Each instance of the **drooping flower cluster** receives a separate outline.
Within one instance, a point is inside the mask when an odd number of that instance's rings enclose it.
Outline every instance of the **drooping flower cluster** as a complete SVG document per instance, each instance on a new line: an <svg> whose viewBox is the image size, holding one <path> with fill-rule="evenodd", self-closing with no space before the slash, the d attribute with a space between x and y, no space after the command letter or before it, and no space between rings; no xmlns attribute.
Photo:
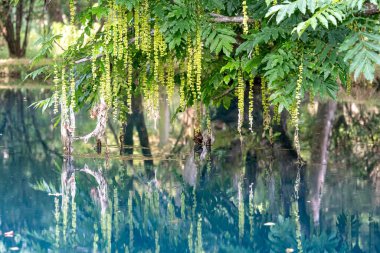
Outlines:
<svg viewBox="0 0 380 253"><path fill-rule="evenodd" d="M248 96L249 102L249 107L248 111L249 117L248 115L249 121L249 129L252 133L253 131L253 121L254 103L254 79L252 76L249 80L249 92Z"/></svg>
<svg viewBox="0 0 380 253"><path fill-rule="evenodd" d="M58 68L56 64L54 66L54 76L53 80L54 84L54 108L53 113L56 114L58 113L59 109L59 93L58 86L60 82L58 74Z"/></svg>
<svg viewBox="0 0 380 253"><path fill-rule="evenodd" d="M243 16L243 32L244 34L248 34L248 19L249 21L248 13L248 9L247 5L246 0L243 0L242 4Z"/></svg>
<svg viewBox="0 0 380 253"><path fill-rule="evenodd" d="M295 103L292 109L292 111L291 115L293 124L295 128L294 138L294 142L296 150L299 155L300 151L299 134L299 109L301 101L301 90L303 79L303 63L301 62L299 66L299 70L295 93Z"/></svg>
<svg viewBox="0 0 380 253"><path fill-rule="evenodd" d="M238 74L238 84L237 88L238 106L238 130L239 134L241 134L241 130L244 119L244 101L245 85L241 71L239 71Z"/></svg>

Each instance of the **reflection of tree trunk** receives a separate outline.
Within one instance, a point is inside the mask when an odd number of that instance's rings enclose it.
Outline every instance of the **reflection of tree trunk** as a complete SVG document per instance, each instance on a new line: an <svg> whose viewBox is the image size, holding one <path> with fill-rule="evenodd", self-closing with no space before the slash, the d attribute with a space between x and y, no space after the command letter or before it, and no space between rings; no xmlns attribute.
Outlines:
<svg viewBox="0 0 380 253"><path fill-rule="evenodd" d="M18 100L19 104L19 108L20 122L22 127L23 135L25 138L25 143L29 150L31 150L30 143L30 141L28 127L26 126L24 109L26 108L24 104L23 94L22 94L20 90L17 94L19 98Z"/></svg>
<svg viewBox="0 0 380 253"><path fill-rule="evenodd" d="M98 185L96 191L91 190L91 195L95 202L100 204L101 210L101 215L105 214L108 206L108 185L101 168L95 171L96 170L91 170L86 164L83 169L80 170L80 171L92 176L93 176L96 181Z"/></svg>
<svg viewBox="0 0 380 253"><path fill-rule="evenodd" d="M259 167L258 166L257 155L255 151L256 150L251 149L253 150L249 150L246 155L245 170L245 177L248 181L249 185L252 184L256 185L257 175L258 177L258 171ZM253 190L255 188L254 186Z"/></svg>
<svg viewBox="0 0 380 253"><path fill-rule="evenodd" d="M319 217L321 201L327 166L328 158L328 150L330 137L337 104L335 101L330 101L322 104L318 107L317 117L317 121L314 130L314 136L312 144L311 167L310 165L309 174L310 189L311 199L311 204L313 215L313 220L315 225L319 225Z"/></svg>
<svg viewBox="0 0 380 253"><path fill-rule="evenodd" d="M129 154L133 154L133 127L135 126L138 133L142 153L146 158L151 158L152 156L150 148L149 139L147 128L145 123L143 106L142 103L142 95L132 96L132 114L128 116L127 123L124 129L124 143L127 146L123 153ZM153 165L153 160L144 160L144 164L149 166Z"/></svg>

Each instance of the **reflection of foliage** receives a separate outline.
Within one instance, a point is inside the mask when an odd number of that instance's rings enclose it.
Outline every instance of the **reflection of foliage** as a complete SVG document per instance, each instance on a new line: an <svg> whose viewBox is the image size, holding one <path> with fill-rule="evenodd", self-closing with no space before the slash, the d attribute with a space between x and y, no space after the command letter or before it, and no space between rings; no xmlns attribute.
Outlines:
<svg viewBox="0 0 380 253"><path fill-rule="evenodd" d="M332 232L328 234L326 232L322 232L319 236L313 235L309 240L305 240L305 252L311 253L328 252L346 252L346 249L342 251L342 249L339 250L339 245L342 239L338 236L337 232L332 231Z"/></svg>
<svg viewBox="0 0 380 253"><path fill-rule="evenodd" d="M35 190L45 192L49 194L56 194L58 193L55 187L52 183L48 183L44 180L42 180L35 183L36 184L31 184L31 188Z"/></svg>
<svg viewBox="0 0 380 253"><path fill-rule="evenodd" d="M285 252L287 248L291 248L296 249L297 247L296 237L295 230L295 225L294 221L289 218L284 218L281 214L278 218L278 220L276 225L271 227L270 232L268 237L270 242L271 242L271 249L275 252Z"/></svg>

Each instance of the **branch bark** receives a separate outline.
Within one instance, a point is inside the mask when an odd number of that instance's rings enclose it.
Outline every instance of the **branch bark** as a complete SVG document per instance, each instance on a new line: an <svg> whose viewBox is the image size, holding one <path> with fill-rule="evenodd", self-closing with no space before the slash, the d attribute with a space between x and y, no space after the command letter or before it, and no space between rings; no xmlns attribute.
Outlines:
<svg viewBox="0 0 380 253"><path fill-rule="evenodd" d="M214 13L212 13L209 15L213 18L210 19L211 22L220 23L243 23L244 16L235 16L231 17L218 14ZM250 18L248 19L248 23L250 23L254 22L254 20Z"/></svg>

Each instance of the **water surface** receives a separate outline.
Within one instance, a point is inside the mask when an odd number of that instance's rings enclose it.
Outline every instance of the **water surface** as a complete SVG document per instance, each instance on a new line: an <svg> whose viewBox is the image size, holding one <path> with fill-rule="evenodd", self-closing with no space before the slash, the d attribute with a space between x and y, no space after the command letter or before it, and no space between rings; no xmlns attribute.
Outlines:
<svg viewBox="0 0 380 253"><path fill-rule="evenodd" d="M134 135L134 148L132 154L119 157L117 147L116 124L112 122L108 133L111 145L111 156L97 155L94 149L95 143L76 143L73 157L62 156L59 133L54 115L48 110L43 113L28 107L32 102L49 97L49 90L38 88L33 90L23 89L0 89L0 252L16 251L27 252L316 252L380 252L379 208L380 198L379 119L379 107L344 103L337 104L321 103L317 109L305 111L302 128L303 165L297 161L294 151L280 137L273 145L256 135L247 135L241 140L237 134L234 126L222 118L214 117L212 121L215 140L209 153L197 152L192 141L181 138L187 134L181 130L182 121L170 125L166 122L160 122L158 130L154 130L152 121L147 119L149 137L154 163L144 161L136 132ZM79 115L78 134L91 131L95 123L89 120L86 111ZM332 123L332 135L323 134L328 123ZM174 108L162 108L163 116Z"/></svg>

